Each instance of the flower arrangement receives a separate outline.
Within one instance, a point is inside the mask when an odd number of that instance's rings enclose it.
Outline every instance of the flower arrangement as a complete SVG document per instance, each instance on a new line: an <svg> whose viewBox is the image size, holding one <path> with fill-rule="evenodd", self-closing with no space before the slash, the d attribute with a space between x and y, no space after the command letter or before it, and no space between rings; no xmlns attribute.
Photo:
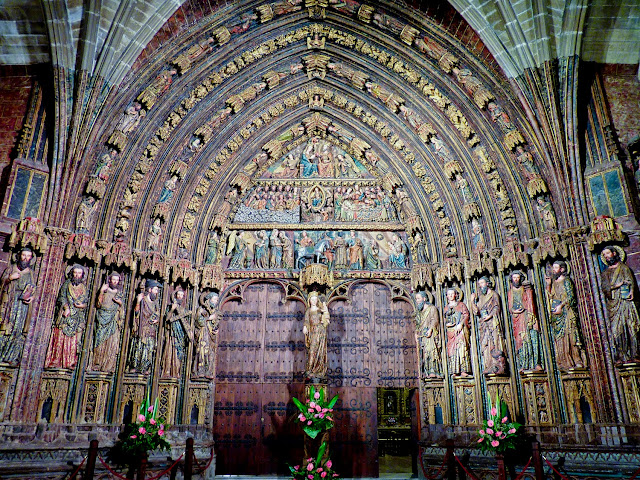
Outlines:
<svg viewBox="0 0 640 480"><path fill-rule="evenodd" d="M332 470L332 462L329 458L323 464L322 460L327 446L326 442L323 442L319 449L316 459L310 458L305 460L306 463L302 466L298 465L289 467L294 480L339 480L339 475Z"/></svg>
<svg viewBox="0 0 640 480"><path fill-rule="evenodd" d="M158 399L151 406L148 398L142 403L140 412L136 418L137 421L127 424L124 428L122 433L119 447L124 454L132 458L139 458L151 451L158 450L170 450L170 445L165 437L165 433L167 426L162 418L158 417Z"/></svg>
<svg viewBox="0 0 640 480"><path fill-rule="evenodd" d="M496 393L496 400L495 405L492 405L490 400L490 418L484 421L483 427L479 431L480 438L477 441L479 447L485 451L491 451L497 453L502 453L507 450L515 448L520 439L519 431L521 424L509 421L506 404L500 400L499 396Z"/></svg>
<svg viewBox="0 0 640 480"><path fill-rule="evenodd" d="M333 427L334 421L332 416L333 408L338 399L338 395L335 395L330 401L326 402L325 397L324 389L316 390L314 386L310 386L310 398L304 403L294 397L293 401L298 408L300 412L296 419L302 426L305 433L314 440L319 433L327 430Z"/></svg>

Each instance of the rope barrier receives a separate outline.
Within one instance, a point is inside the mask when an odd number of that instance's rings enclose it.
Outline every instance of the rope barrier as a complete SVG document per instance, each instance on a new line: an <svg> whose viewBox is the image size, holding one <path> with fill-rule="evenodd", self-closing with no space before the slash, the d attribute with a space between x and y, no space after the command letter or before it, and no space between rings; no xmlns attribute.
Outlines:
<svg viewBox="0 0 640 480"><path fill-rule="evenodd" d="M515 480L520 480L524 475L526 471L529 468L532 461L532 457L530 457L527 463L521 472L516 476Z"/></svg>
<svg viewBox="0 0 640 480"><path fill-rule="evenodd" d="M544 456L543 457L543 458L547 464L551 467L552 470L564 480L571 480L571 479L564 475L555 468L551 462Z"/></svg>
<svg viewBox="0 0 640 480"><path fill-rule="evenodd" d="M454 454L454 457L458 463L463 469L466 474L474 480L480 480L479 477L478 477L469 471L460 460L457 455Z"/></svg>
<svg viewBox="0 0 640 480"><path fill-rule="evenodd" d="M631 480L635 480L638 476L639 474L640 476L640 468L639 468L630 479Z"/></svg>
<svg viewBox="0 0 640 480"><path fill-rule="evenodd" d="M85 456L82 460L80 464L78 466L73 472L69 478L70 480L74 479L77 474L87 458L87 456ZM65 479L67 478L66 475L62 478Z"/></svg>
<svg viewBox="0 0 640 480"><path fill-rule="evenodd" d="M419 455L420 465L423 473L426 478L430 480L435 480L439 477L446 465L447 461L449 457L449 451L445 454L443 462L441 466L438 470L436 474L432 476L428 475L425 469L423 460L422 455L422 451L420 451Z"/></svg>
<svg viewBox="0 0 640 480"><path fill-rule="evenodd" d="M180 461L183 458L184 454L182 454L169 468L157 475L153 477L148 478L147 480L155 480L159 479L159 478L172 470Z"/></svg>
<svg viewBox="0 0 640 480"><path fill-rule="evenodd" d="M103 466L113 475L122 480L130 480L125 477L121 475L116 472L103 460L101 456L98 455L98 457Z"/></svg>
<svg viewBox="0 0 640 480"><path fill-rule="evenodd" d="M201 474L205 472L210 466L212 462L214 456L214 452L212 448L211 453L211 454L205 467L200 469L201 470L195 474ZM199 469L200 465L194 453L193 456L195 462Z"/></svg>

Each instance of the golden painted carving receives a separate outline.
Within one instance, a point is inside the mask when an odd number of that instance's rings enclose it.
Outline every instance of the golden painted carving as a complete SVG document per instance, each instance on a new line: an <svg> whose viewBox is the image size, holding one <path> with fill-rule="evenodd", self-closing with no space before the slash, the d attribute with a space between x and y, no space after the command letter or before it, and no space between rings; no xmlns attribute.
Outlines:
<svg viewBox="0 0 640 480"><path fill-rule="evenodd" d="M144 275L157 276L163 278L164 280L168 280L168 266L164 255L158 252L152 251L150 252L145 252L140 254L140 263L139 274Z"/></svg>
<svg viewBox="0 0 640 480"><path fill-rule="evenodd" d="M405 25L402 30L400 34L400 39L408 45L412 45L412 44L419 32L416 28L412 27L409 25Z"/></svg>
<svg viewBox="0 0 640 480"><path fill-rule="evenodd" d="M465 275L469 278L471 278L482 273L487 272L491 274L495 274L495 269L494 260L489 252L485 251L472 251L469 257L469 260L465 262Z"/></svg>
<svg viewBox="0 0 640 480"><path fill-rule="evenodd" d="M325 49L326 39L325 37L320 38L318 31L315 31L313 37L307 37L307 48L310 49Z"/></svg>
<svg viewBox="0 0 640 480"><path fill-rule="evenodd" d="M213 35L217 41L218 45L223 45L227 43L230 39L231 35L228 29L224 26L219 27L213 31Z"/></svg>
<svg viewBox="0 0 640 480"><path fill-rule="evenodd" d="M436 408L439 406L444 414L447 401L444 400L444 386L442 380L424 379L423 388L423 403L424 419L426 424L434 425L437 423L436 416Z"/></svg>
<svg viewBox="0 0 640 480"><path fill-rule="evenodd" d="M362 4L358 10L357 15L358 19L363 22L367 24L371 22L372 16L375 10L373 7L368 5Z"/></svg>
<svg viewBox="0 0 640 480"><path fill-rule="evenodd" d="M51 399L51 417L47 423L61 423L65 422L65 415L67 396L71 382L71 371L51 369L53 370L45 370L41 377L40 390L37 412L42 412L44 404L48 399Z"/></svg>
<svg viewBox="0 0 640 480"><path fill-rule="evenodd" d="M486 376L486 382L487 394L490 399L495 399L497 395L501 400L503 402L507 404L510 418L515 418L518 412L516 407L516 403L513 394L509 377L499 376L492 374Z"/></svg>
<svg viewBox="0 0 640 480"><path fill-rule="evenodd" d="M99 239L96 243L105 264L105 266L110 267L120 268L124 267L130 270L134 264L134 260L132 252L127 244L120 242L111 243Z"/></svg>
<svg viewBox="0 0 640 480"><path fill-rule="evenodd" d="M302 57L305 65L307 75L309 79L316 78L324 79L326 75L327 69L327 65L331 57L321 54L311 54L306 56Z"/></svg>
<svg viewBox="0 0 640 480"><path fill-rule="evenodd" d="M433 270L432 266L427 264L423 264L413 263L411 273L411 285L412 289L417 290L422 289L426 287L432 288L434 287L433 276Z"/></svg>
<svg viewBox="0 0 640 480"><path fill-rule="evenodd" d="M167 262L171 272L170 277L172 283L185 282L193 286L198 285L198 273L189 260L180 259L182 260L172 260Z"/></svg>
<svg viewBox="0 0 640 480"><path fill-rule="evenodd" d="M22 220L12 227L12 231L7 244L12 248L21 248L28 247L40 255L44 254L47 249L48 243L48 239L45 233L43 224L38 218L27 218Z"/></svg>
<svg viewBox="0 0 640 480"><path fill-rule="evenodd" d="M629 419L629 423L640 424L640 366L631 364L629 365L623 365L618 367L623 386L624 397L626 402Z"/></svg>
<svg viewBox="0 0 640 480"><path fill-rule="evenodd" d="M106 419L106 413L111 387L111 375L96 372L92 372L87 374L85 382L82 403L81 421L87 423L104 423Z"/></svg>
<svg viewBox="0 0 640 480"><path fill-rule="evenodd" d="M124 374L122 399L117 418L123 418L125 407L130 403L132 412L139 412L141 407L142 402L145 397L145 390L148 379L146 375L127 373Z"/></svg>
<svg viewBox="0 0 640 480"><path fill-rule="evenodd" d="M551 425L554 420L553 408L552 408L549 383L545 372L521 372L522 383L524 390L524 398L527 416L527 423L533 425Z"/></svg>
<svg viewBox="0 0 640 480"><path fill-rule="evenodd" d="M10 405L8 393L11 386L13 384L14 378L17 373L17 368L12 368L0 367L0 421L7 420L9 419L9 415Z"/></svg>
<svg viewBox="0 0 640 480"><path fill-rule="evenodd" d="M189 387L188 407L186 411L191 412L196 405L198 414L197 423L201 425L205 424L206 414L210 400L209 387L208 383L192 382Z"/></svg>
<svg viewBox="0 0 640 480"><path fill-rule="evenodd" d="M201 285L200 285L202 289L212 288L222 292L224 285L225 275L221 265L219 264L212 264L210 265L206 265L202 268L201 277Z"/></svg>
<svg viewBox="0 0 640 480"><path fill-rule="evenodd" d="M269 21L273 19L274 15L273 11L270 4L266 4L262 5L259 5L256 9L259 15L260 20L261 24Z"/></svg>
<svg viewBox="0 0 640 480"><path fill-rule="evenodd" d="M65 250L65 259L75 258L82 260L88 260L94 263L100 262L100 255L96 246L96 242L90 235L84 234L77 234L69 236L70 237Z"/></svg>
<svg viewBox="0 0 640 480"><path fill-rule="evenodd" d="M539 244L534 250L533 255L533 259L536 264L547 259L554 259L558 257L567 258L568 256L568 245L563 241L557 233L549 232L545 232L539 239Z"/></svg>
<svg viewBox="0 0 640 480"><path fill-rule="evenodd" d="M476 388L472 377L453 377L454 393L454 397L456 401L457 411L457 424L464 425L477 425L480 414L480 409L476 402L476 397L475 392Z"/></svg>
<svg viewBox="0 0 640 480"><path fill-rule="evenodd" d="M442 284L446 282L460 282L464 280L463 273L463 262L458 259L449 258L444 260L436 270L436 284Z"/></svg>
<svg viewBox="0 0 640 480"><path fill-rule="evenodd" d="M593 219L590 225L590 232L587 238L588 246L590 251L594 251L599 246L603 244L616 243L622 243L626 242L626 237L620 225L612 218L605 216L600 216Z"/></svg>
<svg viewBox="0 0 640 480"><path fill-rule="evenodd" d="M319 288L322 287L332 288L334 282L333 277L333 271L330 272L326 264L312 263L303 268L300 273L300 284L302 288L314 286Z"/></svg>
<svg viewBox="0 0 640 480"><path fill-rule="evenodd" d="M588 404L591 414L595 414L596 410L594 402L592 385L589 370L576 370L562 375L562 382L565 394L566 409L569 423L580 424L584 423L584 413L582 409L584 402ZM598 421L594 417L593 421Z"/></svg>
<svg viewBox="0 0 640 480"><path fill-rule="evenodd" d="M511 267L524 266L530 266L530 258L525 249L525 245L518 241L517 239L512 238L510 239L506 239L502 248L502 253L501 270L507 270Z"/></svg>

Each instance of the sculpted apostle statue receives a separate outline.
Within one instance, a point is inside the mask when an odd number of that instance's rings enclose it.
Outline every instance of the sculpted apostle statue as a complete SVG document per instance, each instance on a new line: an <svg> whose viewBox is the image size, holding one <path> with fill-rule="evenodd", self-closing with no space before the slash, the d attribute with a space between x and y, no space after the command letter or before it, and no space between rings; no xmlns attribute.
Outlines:
<svg viewBox="0 0 640 480"><path fill-rule="evenodd" d="M195 354L193 359L192 372L193 377L210 379L214 378L215 372L215 363L217 347L217 339L219 328L220 316L218 304L219 304L219 294L215 292L209 292L201 296L201 300L202 308L200 308L195 321L196 330L195 349Z"/></svg>
<svg viewBox="0 0 640 480"><path fill-rule="evenodd" d="M305 312L303 331L305 338L305 343L307 350L306 375L312 379L321 379L326 377L328 365L327 344L327 328L330 322L330 317L327 305L319 298L318 292L313 291L309 294L308 301L308 306Z"/></svg>
<svg viewBox="0 0 640 480"><path fill-rule="evenodd" d="M624 262L625 253L619 246L607 246L602 251L601 258L607 267L602 273L602 285L606 300L606 306L608 313L613 342L614 354L614 360L619 363L640 361L640 317L635 299L635 295L637 287L634 274Z"/></svg>
<svg viewBox="0 0 640 480"><path fill-rule="evenodd" d="M91 370L111 373L115 372L117 364L117 357L116 353L120 348L120 337L123 325L124 313L123 303L124 298L120 283L121 278L119 274L115 272L109 275L106 282L101 286L96 303L95 331L93 355Z"/></svg>
<svg viewBox="0 0 640 480"><path fill-rule="evenodd" d="M511 314L515 343L517 367L520 371L543 370L542 363L542 346L539 323L535 304L533 288L530 283L525 281L525 275L519 271L513 271L510 276L510 288L508 294L508 309Z"/></svg>
<svg viewBox="0 0 640 480"><path fill-rule="evenodd" d="M182 288L178 287L175 291L172 297L172 302L167 310L164 324L165 328L164 345L162 357L162 365L161 376L164 378L176 378L180 377L182 364L186 356L187 346L191 332L189 322L189 318L191 311L187 309L185 292Z"/></svg>
<svg viewBox="0 0 640 480"><path fill-rule="evenodd" d="M436 378L442 376L442 348L440 332L440 322L439 313L437 309L430 300L425 292L417 292L415 296L416 302L416 330L417 344L420 350L421 366L422 375L426 378Z"/></svg>
<svg viewBox="0 0 640 480"><path fill-rule="evenodd" d="M483 363L483 374L493 374L500 375L505 374L507 369L506 358L504 352L504 337L503 333L504 327L500 306L500 297L491 287L488 277L483 276L478 281L478 291L472 294L471 299L471 307L478 323L480 351Z"/></svg>
<svg viewBox="0 0 640 480"><path fill-rule="evenodd" d="M582 368L586 366L586 358L580 330L576 292L575 285L569 276L567 266L564 261L555 261L552 266L552 277L546 277L546 282L548 295L550 315L550 328L555 348L556 361L559 369L564 371L576 368Z"/></svg>
<svg viewBox="0 0 640 480"><path fill-rule="evenodd" d="M34 255L32 249L24 248L18 252L16 262L7 267L0 278L0 361L14 365L18 364L24 344L29 323L32 302L36 286L31 264Z"/></svg>
<svg viewBox="0 0 640 480"><path fill-rule="evenodd" d="M145 290L137 295L134 312L131 347L131 352L129 360L129 371L147 374L151 371L156 353L157 338L160 315L160 305L159 294L160 284L154 280L147 279L145 283Z"/></svg>
<svg viewBox="0 0 640 480"><path fill-rule="evenodd" d="M89 291L86 284L86 270L81 266L76 264L70 270L67 278L61 287L58 294L52 333L45 362L45 368L56 368L73 369L76 365L81 346L82 334L86 324L86 316L89 299Z"/></svg>
<svg viewBox="0 0 640 480"><path fill-rule="evenodd" d="M468 309L464 303L460 301L461 296L461 292L454 288L449 288L446 293L447 301L448 302L444 312L444 317L447 339L447 352L449 371L451 375L464 377L470 375L472 371L470 357L470 314Z"/></svg>

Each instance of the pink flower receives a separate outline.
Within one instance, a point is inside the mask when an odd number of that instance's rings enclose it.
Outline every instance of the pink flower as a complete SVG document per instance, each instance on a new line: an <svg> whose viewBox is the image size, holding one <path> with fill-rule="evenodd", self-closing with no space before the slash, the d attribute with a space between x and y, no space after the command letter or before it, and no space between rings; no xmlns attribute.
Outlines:
<svg viewBox="0 0 640 480"><path fill-rule="evenodd" d="M336 477L340 476L336 473L335 473L331 476Z"/></svg>
<svg viewBox="0 0 640 480"><path fill-rule="evenodd" d="M323 471L321 474L321 477L324 478L326 477L327 474L328 473Z"/></svg>
<svg viewBox="0 0 640 480"><path fill-rule="evenodd" d="M322 419L322 417L323 419L325 415L324 413L321 413L317 414L318 417Z"/></svg>
<svg viewBox="0 0 640 480"><path fill-rule="evenodd" d="M329 468L333 467L332 466L332 461L330 460L329 459L326 463L326 467Z"/></svg>
<svg viewBox="0 0 640 480"><path fill-rule="evenodd" d="M164 430L165 428L164 424L161 424L159 428L161 429L159 430Z"/></svg>
<svg viewBox="0 0 640 480"><path fill-rule="evenodd" d="M477 442L478 443L482 443L484 440L484 438L479 438Z"/></svg>
<svg viewBox="0 0 640 480"><path fill-rule="evenodd" d="M505 415L501 421L502 425L503 424L507 423L508 419Z"/></svg>
<svg viewBox="0 0 640 480"><path fill-rule="evenodd" d="M156 420L152 418L153 419L149 419L151 420L149 421L151 425L156 425Z"/></svg>
<svg viewBox="0 0 640 480"><path fill-rule="evenodd" d="M306 417L302 414L300 414L299 417L298 417L301 422L302 422L306 421Z"/></svg>
<svg viewBox="0 0 640 480"><path fill-rule="evenodd" d="M307 470L310 471L312 471L314 467L313 463L309 463L307 466Z"/></svg>
<svg viewBox="0 0 640 480"><path fill-rule="evenodd" d="M312 425L313 422L310 420L307 422L307 425Z"/></svg>
<svg viewBox="0 0 640 480"><path fill-rule="evenodd" d="M479 434L482 435L486 434L485 433L485 432L482 428L480 431L479 429Z"/></svg>
<svg viewBox="0 0 640 480"><path fill-rule="evenodd" d="M314 394L314 399L317 400L320 398L320 394L317 390Z"/></svg>
<svg viewBox="0 0 640 480"><path fill-rule="evenodd" d="M512 428L508 430L508 433L512 434L516 433L516 429L514 428Z"/></svg>
<svg viewBox="0 0 640 480"><path fill-rule="evenodd" d="M489 420L487 423L488 426L490 427L494 427L494 423L493 420Z"/></svg>
<svg viewBox="0 0 640 480"><path fill-rule="evenodd" d="M307 476L309 480L313 480L314 476L311 474L307 475Z"/></svg>
<svg viewBox="0 0 640 480"><path fill-rule="evenodd" d="M492 446L494 447L498 447L500 443L498 440L493 440L491 443Z"/></svg>
<svg viewBox="0 0 640 480"><path fill-rule="evenodd" d="M154 407L153 406L149 406L147 410L149 412L153 412Z"/></svg>
<svg viewBox="0 0 640 480"><path fill-rule="evenodd" d="M163 431L162 429L158 431L158 435L161 436L165 435L164 434L164 429Z"/></svg>
<svg viewBox="0 0 640 480"><path fill-rule="evenodd" d="M135 435L131 435L131 437L129 438L135 439L138 437Z"/></svg>
<svg viewBox="0 0 640 480"><path fill-rule="evenodd" d="M313 413L314 411L314 409L310 408L308 409L308 413Z"/></svg>
<svg viewBox="0 0 640 480"><path fill-rule="evenodd" d="M322 467L318 467L316 471L317 473L318 471L318 473L323 471Z"/></svg>
<svg viewBox="0 0 640 480"><path fill-rule="evenodd" d="M299 470L299 467L301 466L297 465L293 467L295 471Z"/></svg>
<svg viewBox="0 0 640 480"><path fill-rule="evenodd" d="M316 407L316 403L314 402L310 402L309 405L309 407L313 409L314 408Z"/></svg>
<svg viewBox="0 0 640 480"><path fill-rule="evenodd" d="M329 412L329 409L325 408L322 408L322 413L326 413Z"/></svg>
<svg viewBox="0 0 640 480"><path fill-rule="evenodd" d="M138 430L140 434L144 434L146 433L146 429L144 427L140 427Z"/></svg>
<svg viewBox="0 0 640 480"><path fill-rule="evenodd" d="M317 412L320 412L321 411L321 407L318 405L316 405L315 408Z"/></svg>
<svg viewBox="0 0 640 480"><path fill-rule="evenodd" d="M496 416L497 414L497 410L494 406L493 409L492 407L490 413L492 416Z"/></svg>
<svg viewBox="0 0 640 480"><path fill-rule="evenodd" d="M495 434L496 437L500 438L502 436L502 432L498 431L496 431Z"/></svg>
<svg viewBox="0 0 640 480"><path fill-rule="evenodd" d="M140 414L139 413L138 420L138 421L143 422L147 419L146 418L144 415Z"/></svg>
<svg viewBox="0 0 640 480"><path fill-rule="evenodd" d="M486 434L490 435L494 433L494 431L492 429L488 428L486 430Z"/></svg>

